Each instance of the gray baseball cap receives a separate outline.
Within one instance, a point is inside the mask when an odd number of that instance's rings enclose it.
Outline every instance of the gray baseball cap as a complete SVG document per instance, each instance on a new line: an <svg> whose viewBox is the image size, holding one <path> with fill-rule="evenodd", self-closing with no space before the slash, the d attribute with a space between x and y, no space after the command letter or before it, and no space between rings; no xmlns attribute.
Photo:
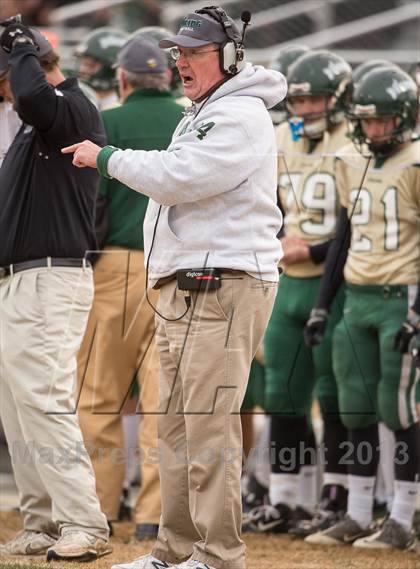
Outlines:
<svg viewBox="0 0 420 569"><path fill-rule="evenodd" d="M31 27L29 28L34 36L36 42L39 48L37 52L38 58L41 58L49 53L53 48L49 41L44 37L40 31L35 28ZM7 72L8 68L9 56L4 50L0 48L0 76ZM4 31L0 26L0 35Z"/></svg>
<svg viewBox="0 0 420 569"><path fill-rule="evenodd" d="M129 72L136 73L163 73L168 69L168 64L166 54L159 47L156 42L148 38L138 36L129 40L121 49L118 55L117 66L122 68Z"/></svg>
<svg viewBox="0 0 420 569"><path fill-rule="evenodd" d="M226 41L227 35L221 23L217 22L214 18L206 14L190 13L184 19L179 30L177 35L160 41L158 45L162 48L168 48L176 46L191 48L203 46L212 43L222 44ZM239 38L241 34L233 20L229 18L232 25L233 34Z"/></svg>

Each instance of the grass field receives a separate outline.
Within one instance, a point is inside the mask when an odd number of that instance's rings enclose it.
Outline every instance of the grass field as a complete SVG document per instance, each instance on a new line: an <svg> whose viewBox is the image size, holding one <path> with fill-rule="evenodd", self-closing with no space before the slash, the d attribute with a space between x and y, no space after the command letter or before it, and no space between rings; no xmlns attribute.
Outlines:
<svg viewBox="0 0 420 569"><path fill-rule="evenodd" d="M334 548L313 547L298 540L294 540L286 536L266 536L246 535L245 540L248 546L247 569L420 569L420 553L386 552L366 552L354 549L350 547ZM94 562L79 564L58 562L44 563L42 557L24 558L14 558L0 557L0 569L19 569L23 566L33 569L109 569L113 563L122 562L127 562L138 556L148 552L151 544L143 541L140 545L132 540L133 526L129 523L122 523L115 526L115 535L112 539L113 553ZM12 537L21 527L20 515L14 512L0 512L0 543Z"/></svg>

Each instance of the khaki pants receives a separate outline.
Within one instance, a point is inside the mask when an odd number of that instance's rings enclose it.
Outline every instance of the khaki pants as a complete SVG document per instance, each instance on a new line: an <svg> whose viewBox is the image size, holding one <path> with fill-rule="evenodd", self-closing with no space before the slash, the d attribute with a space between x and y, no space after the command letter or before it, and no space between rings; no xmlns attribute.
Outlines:
<svg viewBox="0 0 420 569"><path fill-rule="evenodd" d="M86 445L90 453L95 473L98 496L108 520L117 520L126 462L121 412L130 394L133 380L137 369L140 386L140 408L142 412L139 442L140 451L141 489L135 509L135 522L159 524L160 514L160 486L156 451L157 441L156 414L158 399L158 384L159 362L154 340L154 314L144 295L145 281L144 252L108 248L102 254L94 270L95 295L87 329L78 358L78 372L80 396L78 407L79 418ZM149 296L152 302L157 303L157 291L150 291Z"/></svg>
<svg viewBox="0 0 420 569"><path fill-rule="evenodd" d="M240 483L242 463L242 440L240 410L245 393L252 359L260 343L271 313L278 284L261 282L242 272L226 273L220 290L192 294L192 306L185 317L175 322L168 322L157 316L156 340L161 360L160 399L158 425L162 503L162 515L158 538L153 553L160 560L172 562L190 557L218 568L245 569L245 546L241 538L241 500ZM159 312L167 318L178 318L186 309L185 298L173 281L160 288Z"/></svg>
<svg viewBox="0 0 420 569"><path fill-rule="evenodd" d="M108 529L105 516L101 513L91 464L85 449L75 411L76 357L85 329L93 294L92 271L88 269L54 267L27 270L0 280L0 412L11 456L16 483L20 494L20 505L24 520L24 526L27 530L56 532L76 528L107 539Z"/></svg>

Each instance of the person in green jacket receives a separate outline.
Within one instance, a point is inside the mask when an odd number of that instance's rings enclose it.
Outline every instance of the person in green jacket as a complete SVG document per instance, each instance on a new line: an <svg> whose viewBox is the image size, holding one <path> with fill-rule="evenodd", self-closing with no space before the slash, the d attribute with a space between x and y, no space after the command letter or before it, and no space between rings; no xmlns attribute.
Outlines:
<svg viewBox="0 0 420 569"><path fill-rule="evenodd" d="M109 522L117 521L127 456L124 446L122 416L132 391L133 378L137 377L141 388L139 406L142 415L139 439L139 457L141 476L141 489L135 508L136 538L141 539L156 537L160 515L160 494L157 453L156 415L158 388L158 355L154 345L154 314L145 297L145 283L143 222L149 199L137 191L129 191L120 181L102 178L100 189L101 198L106 204L106 230L102 246L102 253L94 269L95 296L86 334L79 354L78 369L80 397L78 409L80 423L86 443L89 447L96 477L97 490L103 510ZM125 149L146 150L162 150L167 148L183 110L170 92L170 74L165 53L152 40L145 38L132 38L122 48L118 57L117 75L122 105L102 113L109 144ZM149 296L155 304L157 291L150 291Z"/></svg>

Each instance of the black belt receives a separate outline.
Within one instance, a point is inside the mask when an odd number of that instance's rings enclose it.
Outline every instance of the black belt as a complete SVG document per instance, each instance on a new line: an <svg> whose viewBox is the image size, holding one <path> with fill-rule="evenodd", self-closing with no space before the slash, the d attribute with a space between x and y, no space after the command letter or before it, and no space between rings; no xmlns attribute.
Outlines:
<svg viewBox="0 0 420 569"><path fill-rule="evenodd" d="M65 258L52 258L44 258L12 264L5 267L0 267L0 278L8 277L12 274L31 269L46 267L74 267L79 268L91 266L90 262L85 259Z"/></svg>

